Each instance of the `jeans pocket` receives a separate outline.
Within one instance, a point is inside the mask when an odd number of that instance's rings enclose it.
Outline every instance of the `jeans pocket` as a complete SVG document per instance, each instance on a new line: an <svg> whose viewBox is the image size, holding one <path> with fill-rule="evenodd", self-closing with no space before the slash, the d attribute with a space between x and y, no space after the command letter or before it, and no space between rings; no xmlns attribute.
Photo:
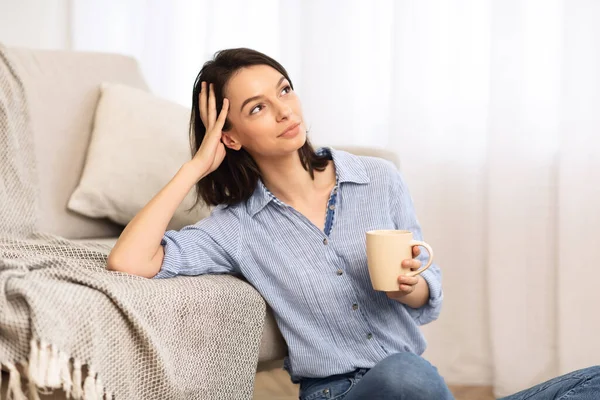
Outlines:
<svg viewBox="0 0 600 400"><path fill-rule="evenodd" d="M310 388L307 394L302 393L300 400L342 400L345 395L351 390L354 385L354 379L346 377L339 380L318 385Z"/></svg>

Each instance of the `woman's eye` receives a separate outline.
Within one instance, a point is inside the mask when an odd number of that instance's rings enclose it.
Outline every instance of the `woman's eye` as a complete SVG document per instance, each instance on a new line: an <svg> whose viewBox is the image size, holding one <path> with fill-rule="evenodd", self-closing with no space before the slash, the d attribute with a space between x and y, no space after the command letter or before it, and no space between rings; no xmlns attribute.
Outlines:
<svg viewBox="0 0 600 400"><path fill-rule="evenodd" d="M286 86L282 89L282 93L286 94L292 91L291 86L288 85Z"/></svg>
<svg viewBox="0 0 600 400"><path fill-rule="evenodd" d="M251 109L250 114L255 114L261 110L262 110L263 106L264 105L259 105L255 106L255 107Z"/></svg>

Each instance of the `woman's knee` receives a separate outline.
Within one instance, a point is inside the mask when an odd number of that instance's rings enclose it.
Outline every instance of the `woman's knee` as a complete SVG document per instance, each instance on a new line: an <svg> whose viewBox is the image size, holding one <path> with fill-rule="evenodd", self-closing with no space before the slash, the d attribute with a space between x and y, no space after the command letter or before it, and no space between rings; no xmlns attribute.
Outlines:
<svg viewBox="0 0 600 400"><path fill-rule="evenodd" d="M600 365L589 367L574 372L574 374L577 374L584 377L586 381L593 381L596 385L600 385Z"/></svg>
<svg viewBox="0 0 600 400"><path fill-rule="evenodd" d="M600 365L596 365L596 366L589 367L582 370L581 369L582 372L590 377L600 377Z"/></svg>
<svg viewBox="0 0 600 400"><path fill-rule="evenodd" d="M375 387L389 395L389 398L404 399L435 399L440 400L453 399L443 379L438 373L436 368L420 356L410 353L399 353L390 356L383 360L372 369L368 374L373 374L371 378L375 380Z"/></svg>

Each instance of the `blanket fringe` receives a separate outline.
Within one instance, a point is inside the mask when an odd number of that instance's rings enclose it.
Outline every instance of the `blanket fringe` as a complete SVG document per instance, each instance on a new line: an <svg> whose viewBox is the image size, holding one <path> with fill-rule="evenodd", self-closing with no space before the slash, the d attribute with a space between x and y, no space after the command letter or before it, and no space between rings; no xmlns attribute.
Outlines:
<svg viewBox="0 0 600 400"><path fill-rule="evenodd" d="M101 380L98 375L94 370L90 368L84 382L83 389L83 400L102 400L108 395L105 391Z"/></svg>
<svg viewBox="0 0 600 400"><path fill-rule="evenodd" d="M95 389L99 399L102 400L103 398L103 393L105 397L107 394L104 389L102 381L99 377L100 376L96 376L95 381L96 379L95 386L96 386Z"/></svg>
<svg viewBox="0 0 600 400"><path fill-rule="evenodd" d="M28 400L26 396L22 389L21 380L21 376L15 365L9 362L4 363L5 367L9 370L9 379L7 395L7 400Z"/></svg>
<svg viewBox="0 0 600 400"><path fill-rule="evenodd" d="M60 379L61 380L62 388L66 395L66 398L69 399L72 393L73 381L71 378L71 373L69 367L69 356L63 352L59 352Z"/></svg>
<svg viewBox="0 0 600 400"><path fill-rule="evenodd" d="M39 393L38 389L31 375L29 365L27 364L28 365L24 365L24 369L26 376L27 380L28 394L30 400L40 400Z"/></svg>
<svg viewBox="0 0 600 400"><path fill-rule="evenodd" d="M39 393L48 394L54 389L62 389L68 399L81 400L95 400L112 399L112 394L106 391L102 381L93 368L88 365L85 380L82 373L82 363L78 360L70 358L68 354L60 350L54 345L50 345L43 341L31 340L29 358L26 362L20 363L27 386L27 396L23 390L23 384L19 370L15 364L6 361L2 364L9 372L7 400L40 400ZM2 383L0 374L0 385Z"/></svg>
<svg viewBox="0 0 600 400"><path fill-rule="evenodd" d="M73 380L72 378L73 384L72 395L75 400L81 400L83 395L82 380L82 370L81 372L82 367L79 361L75 360L73 367Z"/></svg>
<svg viewBox="0 0 600 400"><path fill-rule="evenodd" d="M60 367L59 362L60 362L58 349L55 345L51 345L49 354L48 365L46 376L46 387L55 388L61 388L60 371ZM48 350L45 351L48 353Z"/></svg>
<svg viewBox="0 0 600 400"><path fill-rule="evenodd" d="M38 357L37 361L38 365L35 369L38 373L38 381L36 381L36 385L42 387L46 387L47 376L49 364L49 358L48 345L42 340L38 347L38 346L37 343L30 343L30 353L32 348L39 347L38 348ZM35 364L35 360L31 360L30 364Z"/></svg>
<svg viewBox="0 0 600 400"><path fill-rule="evenodd" d="M35 343L35 341L30 341L30 350L28 368L30 379L32 379L36 384L41 381L38 374L39 356L38 347Z"/></svg>

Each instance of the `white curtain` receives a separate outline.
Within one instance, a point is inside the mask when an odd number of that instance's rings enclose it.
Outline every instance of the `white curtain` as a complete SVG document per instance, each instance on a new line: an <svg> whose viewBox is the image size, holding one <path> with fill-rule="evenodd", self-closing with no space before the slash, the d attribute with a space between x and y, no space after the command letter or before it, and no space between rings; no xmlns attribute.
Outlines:
<svg viewBox="0 0 600 400"><path fill-rule="evenodd" d="M450 383L494 385L497 396L509 394L559 374L600 363L600 321L598 285L600 278L600 30L600 2L593 0L309 0L203 1L116 0L72 3L72 42L75 49L121 52L137 57L154 93L189 106L193 80L201 66L217 49L246 46L268 53L286 66L301 97L314 143L366 145L393 149L401 156L403 172L411 189L427 241L435 247L437 260L444 270L445 304L440 320L423 328L430 344L426 354Z"/></svg>

